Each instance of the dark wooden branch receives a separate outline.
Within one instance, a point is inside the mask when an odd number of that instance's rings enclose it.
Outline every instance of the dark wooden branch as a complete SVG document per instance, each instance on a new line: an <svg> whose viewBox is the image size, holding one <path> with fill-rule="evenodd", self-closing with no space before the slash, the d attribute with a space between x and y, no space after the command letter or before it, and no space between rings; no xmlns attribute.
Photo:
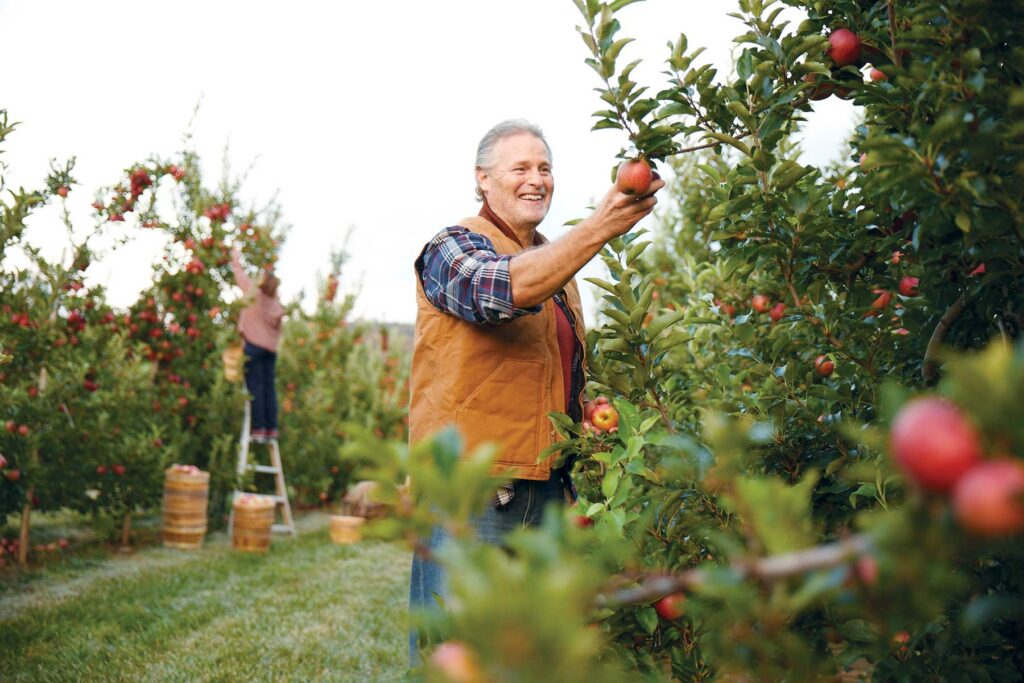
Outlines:
<svg viewBox="0 0 1024 683"><path fill-rule="evenodd" d="M901 57L896 44L896 17L894 0L887 0L889 30L890 40L894 63L897 67L901 67Z"/></svg>
<svg viewBox="0 0 1024 683"><path fill-rule="evenodd" d="M948 330L957 319L963 314L968 302L968 295L965 291L950 307L942 317L933 332L926 349L922 370L922 378L928 385L936 379L938 366L936 358Z"/></svg>
<svg viewBox="0 0 1024 683"><path fill-rule="evenodd" d="M817 546L803 550L756 559L748 562L741 561L733 563L731 569L737 577L755 579L763 581L773 581L812 571L834 567L851 561L870 550L872 543L867 535L857 535L839 542ZM696 589L708 580L708 569L691 569L679 574L652 576L642 581L640 586L617 591L609 595L599 595L596 602L600 606L609 606L648 603L671 593Z"/></svg>

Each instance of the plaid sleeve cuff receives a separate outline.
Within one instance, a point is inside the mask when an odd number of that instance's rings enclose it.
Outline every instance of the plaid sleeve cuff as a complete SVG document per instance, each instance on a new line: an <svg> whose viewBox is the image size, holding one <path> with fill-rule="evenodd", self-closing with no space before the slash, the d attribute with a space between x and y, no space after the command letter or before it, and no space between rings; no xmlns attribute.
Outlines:
<svg viewBox="0 0 1024 683"><path fill-rule="evenodd" d="M416 269L420 277L427 299L438 309L471 323L480 324L507 322L523 315L540 313L542 307L519 308L513 304L509 270L510 255L498 255L489 239L460 226L442 230L427 244L416 262Z"/></svg>

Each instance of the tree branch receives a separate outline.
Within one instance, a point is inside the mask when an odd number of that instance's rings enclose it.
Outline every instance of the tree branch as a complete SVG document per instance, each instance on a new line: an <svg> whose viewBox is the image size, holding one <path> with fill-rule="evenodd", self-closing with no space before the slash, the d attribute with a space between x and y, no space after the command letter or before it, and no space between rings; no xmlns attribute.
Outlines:
<svg viewBox="0 0 1024 683"><path fill-rule="evenodd" d="M890 40L894 63L897 67L901 67L901 57L896 45L896 17L894 0L887 0L888 19Z"/></svg>
<svg viewBox="0 0 1024 683"><path fill-rule="evenodd" d="M821 545L803 550L756 559L748 562L740 561L733 563L731 568L735 576L741 579L750 578L766 581L772 581L812 571L834 567L846 563L870 550L873 541L866 535L857 535L836 543ZM608 595L599 595L596 602L600 606L609 606L648 603L671 593L695 589L707 582L709 578L709 569L691 569L679 574L654 576L648 578L635 588L621 590Z"/></svg>
<svg viewBox="0 0 1024 683"><path fill-rule="evenodd" d="M935 379L937 374L937 362L936 357L948 330L957 319L963 314L968 302L968 295L966 290L950 307L942 317L933 332L926 349L922 370L922 379L930 385Z"/></svg>

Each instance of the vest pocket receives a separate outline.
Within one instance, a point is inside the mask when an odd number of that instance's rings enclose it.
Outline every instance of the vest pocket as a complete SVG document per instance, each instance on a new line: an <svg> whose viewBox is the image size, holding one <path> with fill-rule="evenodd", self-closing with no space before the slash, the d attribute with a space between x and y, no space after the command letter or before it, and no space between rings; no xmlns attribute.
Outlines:
<svg viewBox="0 0 1024 683"><path fill-rule="evenodd" d="M467 452L485 442L496 442L501 447L494 463L507 466L534 469L539 451L539 421L546 418L543 399L544 365L541 361L504 359L456 410L456 425L466 440Z"/></svg>

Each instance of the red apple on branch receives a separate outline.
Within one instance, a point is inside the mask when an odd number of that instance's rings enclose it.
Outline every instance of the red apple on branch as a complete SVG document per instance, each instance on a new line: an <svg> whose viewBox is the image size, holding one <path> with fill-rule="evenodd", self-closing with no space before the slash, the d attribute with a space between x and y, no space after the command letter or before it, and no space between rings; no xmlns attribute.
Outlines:
<svg viewBox="0 0 1024 683"><path fill-rule="evenodd" d="M754 311L758 313L763 313L769 310L771 304L769 298L762 294L755 294L751 300L751 305Z"/></svg>
<svg viewBox="0 0 1024 683"><path fill-rule="evenodd" d="M979 464L964 474L956 484L953 496L953 507L957 521L966 531L982 536L994 537L1011 535L1024 532L1024 461L1003 457Z"/></svg>
<svg viewBox="0 0 1024 683"><path fill-rule="evenodd" d="M855 64L860 60L861 42L857 35L848 29L842 28L832 31L828 37L830 45L827 54L836 66L842 67Z"/></svg>
<svg viewBox="0 0 1024 683"><path fill-rule="evenodd" d="M659 599L654 605L655 610L659 616L667 621L673 621L678 619L685 613L683 608L686 600L685 594L680 592L676 592Z"/></svg>
<svg viewBox="0 0 1024 683"><path fill-rule="evenodd" d="M20 469L9 469L4 471L4 475L8 481L14 482L18 481L21 477L21 473Z"/></svg>
<svg viewBox="0 0 1024 683"><path fill-rule="evenodd" d="M771 320L773 324L778 322L783 316L785 312L786 307L784 303L779 302L774 305L771 309L769 315Z"/></svg>
<svg viewBox="0 0 1024 683"><path fill-rule="evenodd" d="M619 166L616 177L616 188L621 192L628 195L646 195L653 180L653 172L648 162L642 158L626 160Z"/></svg>
<svg viewBox="0 0 1024 683"><path fill-rule="evenodd" d="M815 360L814 365L816 373L822 377L829 377L834 371L836 364L825 355L819 355Z"/></svg>
<svg viewBox="0 0 1024 683"><path fill-rule="evenodd" d="M926 490L942 492L950 491L961 477L981 461L981 446L977 432L957 406L941 398L927 397L911 401L900 410L893 423L890 435L890 451L895 461L910 479Z"/></svg>
<svg viewBox="0 0 1024 683"><path fill-rule="evenodd" d="M898 287L900 294L907 297L914 297L918 295L919 278L915 277L907 276L900 280Z"/></svg>

